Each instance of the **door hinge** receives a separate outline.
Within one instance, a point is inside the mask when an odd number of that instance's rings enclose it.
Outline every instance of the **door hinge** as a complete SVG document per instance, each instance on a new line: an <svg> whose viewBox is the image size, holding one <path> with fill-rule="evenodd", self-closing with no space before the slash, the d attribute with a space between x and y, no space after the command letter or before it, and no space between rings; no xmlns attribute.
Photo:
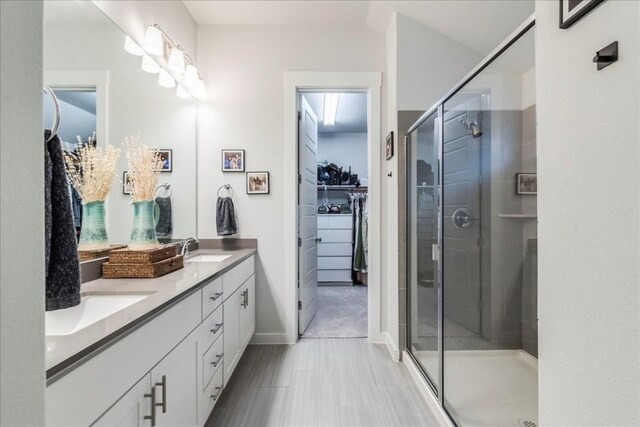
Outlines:
<svg viewBox="0 0 640 427"><path fill-rule="evenodd" d="M301 247L302 247L302 238L300 237L298 237L298 246Z"/></svg>
<svg viewBox="0 0 640 427"><path fill-rule="evenodd" d="M302 302L300 301L298 301L298 310L302 310Z"/></svg>
<svg viewBox="0 0 640 427"><path fill-rule="evenodd" d="M301 184L302 182L302 175L299 174L298 177L298 183Z"/></svg>
<svg viewBox="0 0 640 427"><path fill-rule="evenodd" d="M299 121L302 119L302 115L300 111L297 112L297 117Z"/></svg>

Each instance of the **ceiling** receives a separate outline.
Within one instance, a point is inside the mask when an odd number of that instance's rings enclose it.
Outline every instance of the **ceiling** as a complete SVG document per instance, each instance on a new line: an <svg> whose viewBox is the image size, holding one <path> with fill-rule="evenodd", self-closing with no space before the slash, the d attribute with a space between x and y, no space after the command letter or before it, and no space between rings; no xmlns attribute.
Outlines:
<svg viewBox="0 0 640 427"><path fill-rule="evenodd" d="M75 1L60 1L49 0L44 2L44 21L60 24L72 24L76 25L81 24L111 24L110 20L102 13L100 9L91 2Z"/></svg>
<svg viewBox="0 0 640 427"><path fill-rule="evenodd" d="M95 90L74 90L54 89L54 92L58 99L94 115L96 115L96 94Z"/></svg>
<svg viewBox="0 0 640 427"><path fill-rule="evenodd" d="M338 103L335 126L324 126L323 122L324 116L324 93L311 92L303 94L312 109L315 113L318 119L318 133L325 133L352 132L367 133L367 93L355 93L341 92Z"/></svg>
<svg viewBox="0 0 640 427"><path fill-rule="evenodd" d="M351 27L370 28L381 32L385 32L394 10L482 54L487 54L505 38L525 19L534 12L534 0L503 1L499 0L366 1L301 0L295 1L220 1L185 0L184 3L198 25L268 25Z"/></svg>

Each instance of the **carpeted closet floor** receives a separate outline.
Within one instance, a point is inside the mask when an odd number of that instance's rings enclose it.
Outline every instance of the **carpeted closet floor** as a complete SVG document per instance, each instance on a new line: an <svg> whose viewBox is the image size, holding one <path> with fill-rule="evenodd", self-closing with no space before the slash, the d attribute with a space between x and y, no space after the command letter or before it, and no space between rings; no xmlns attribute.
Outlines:
<svg viewBox="0 0 640 427"><path fill-rule="evenodd" d="M367 337L367 313L368 309L367 286L318 286L318 312L301 338L346 338Z"/></svg>

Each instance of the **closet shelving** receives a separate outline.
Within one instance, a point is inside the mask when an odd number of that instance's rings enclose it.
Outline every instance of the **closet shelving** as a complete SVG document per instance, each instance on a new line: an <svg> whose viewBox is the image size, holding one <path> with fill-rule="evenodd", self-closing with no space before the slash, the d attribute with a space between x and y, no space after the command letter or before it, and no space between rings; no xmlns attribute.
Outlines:
<svg viewBox="0 0 640 427"><path fill-rule="evenodd" d="M360 191L368 190L368 186L358 186L360 187L349 185L318 185L318 190L326 190L345 191L362 190Z"/></svg>

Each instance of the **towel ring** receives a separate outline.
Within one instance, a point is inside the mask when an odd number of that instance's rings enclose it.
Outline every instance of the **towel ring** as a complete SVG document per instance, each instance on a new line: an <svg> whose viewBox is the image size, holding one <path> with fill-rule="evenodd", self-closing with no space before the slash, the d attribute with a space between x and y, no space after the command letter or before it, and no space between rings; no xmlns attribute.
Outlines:
<svg viewBox="0 0 640 427"><path fill-rule="evenodd" d="M165 195L161 197L170 197L172 194L172 192L170 184L166 183L159 186L155 189L154 194L156 194L157 193L159 189L164 188L165 190Z"/></svg>
<svg viewBox="0 0 640 427"><path fill-rule="evenodd" d="M51 88L45 85L43 88L43 92L47 93L51 98L54 105L55 111L54 121L53 122L50 135L46 142L51 141L57 134L60 122L61 111L59 102L56 95Z"/></svg>
<svg viewBox="0 0 640 427"><path fill-rule="evenodd" d="M228 196L229 197L233 197L234 195L234 191L230 184L226 183L225 184L219 187L217 192L217 196L221 198L220 191L224 189L227 190Z"/></svg>

